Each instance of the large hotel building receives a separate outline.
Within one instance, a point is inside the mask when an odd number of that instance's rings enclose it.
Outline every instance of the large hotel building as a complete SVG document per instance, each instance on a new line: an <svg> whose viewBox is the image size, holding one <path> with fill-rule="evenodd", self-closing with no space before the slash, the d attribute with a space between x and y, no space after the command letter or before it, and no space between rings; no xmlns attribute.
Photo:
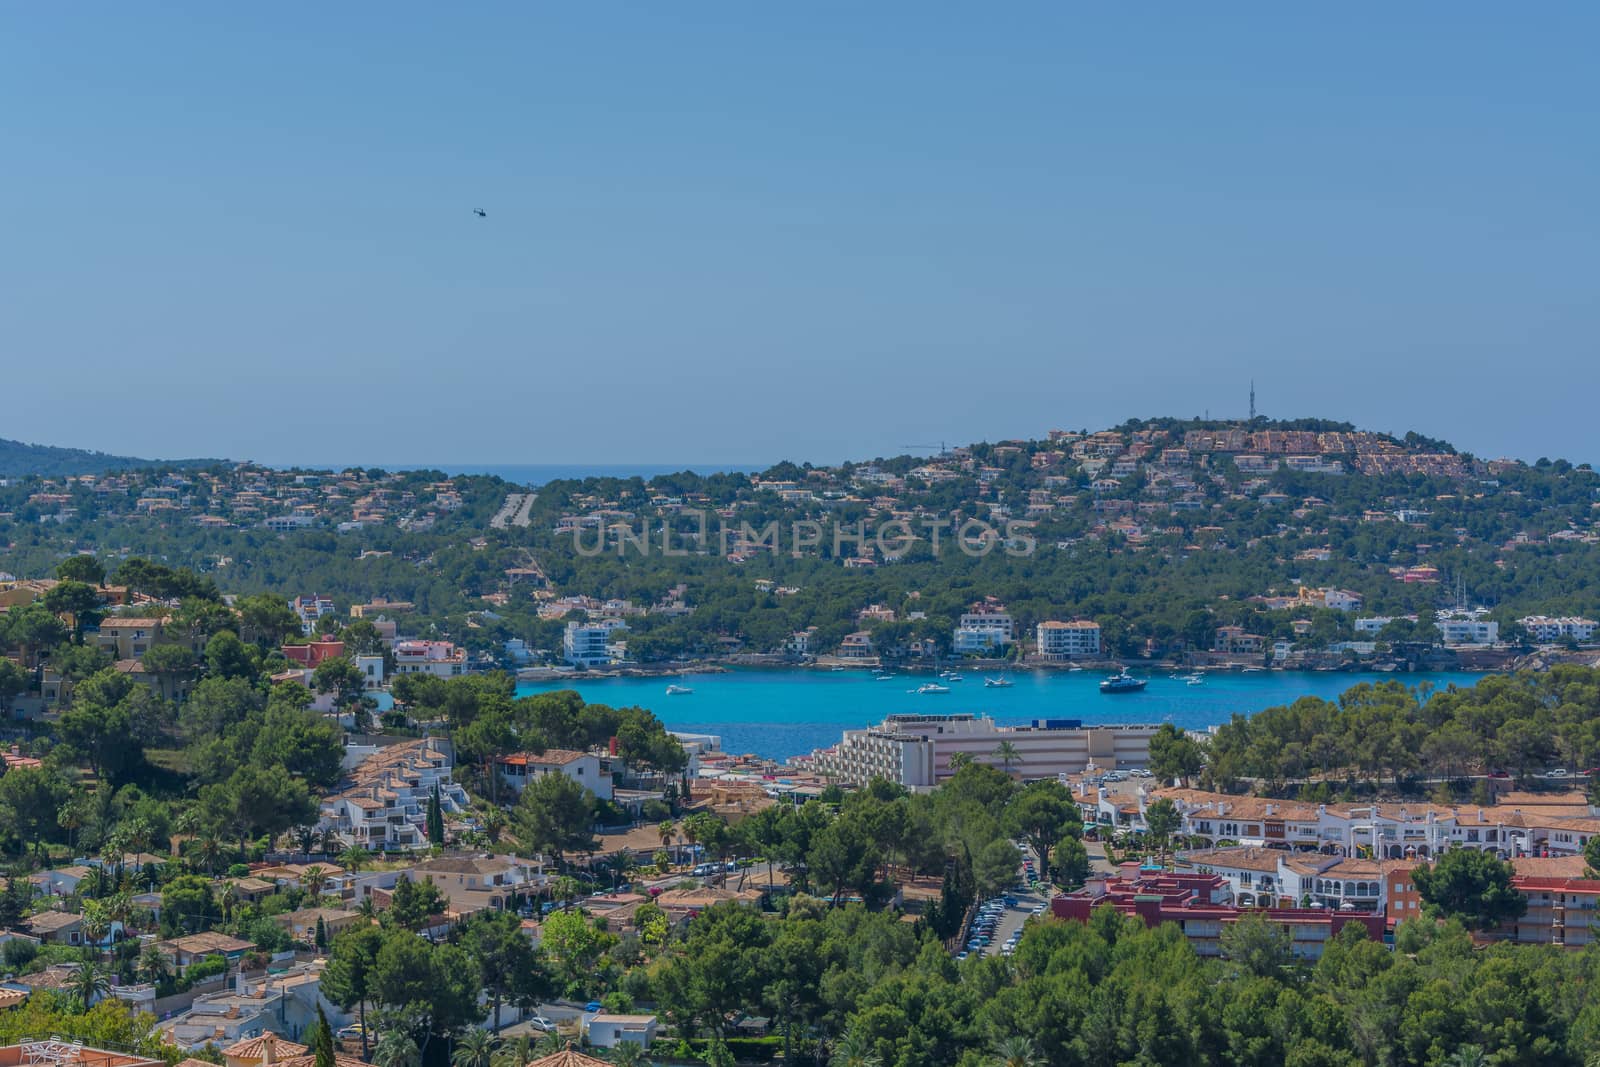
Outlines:
<svg viewBox="0 0 1600 1067"><path fill-rule="evenodd" d="M1032 726L998 726L992 718L961 714L892 714L879 726L845 732L838 745L814 753L811 762L813 770L858 785L879 777L917 790L931 788L953 775L951 757L963 752L975 762L999 766L1006 762L996 752L1003 741L1013 746L1012 769L1028 780L1081 772L1091 766L1103 770L1143 766L1148 760L1148 740L1160 728L1155 724L1083 725L1079 720L1057 719L1034 720Z"/></svg>

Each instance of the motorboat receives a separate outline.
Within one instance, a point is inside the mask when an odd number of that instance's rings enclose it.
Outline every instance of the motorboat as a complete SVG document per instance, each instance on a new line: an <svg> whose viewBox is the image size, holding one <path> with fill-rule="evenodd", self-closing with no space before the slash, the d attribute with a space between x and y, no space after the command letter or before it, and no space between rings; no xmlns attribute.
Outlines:
<svg viewBox="0 0 1600 1067"><path fill-rule="evenodd" d="M935 683L925 683L913 691L917 694L942 694L949 693L951 690L946 686Z"/></svg>
<svg viewBox="0 0 1600 1067"><path fill-rule="evenodd" d="M693 689L686 686L675 684L670 684L666 689L666 695L672 696L681 695L689 695L693 693Z"/></svg>
<svg viewBox="0 0 1600 1067"><path fill-rule="evenodd" d="M1100 683L1099 688L1103 694L1116 694L1136 692L1144 690L1147 684L1146 680L1132 676L1124 669L1119 674L1111 676Z"/></svg>
<svg viewBox="0 0 1600 1067"><path fill-rule="evenodd" d="M1014 683L1009 679L1002 677L993 677L984 679L984 686L987 688L1009 688L1014 686Z"/></svg>

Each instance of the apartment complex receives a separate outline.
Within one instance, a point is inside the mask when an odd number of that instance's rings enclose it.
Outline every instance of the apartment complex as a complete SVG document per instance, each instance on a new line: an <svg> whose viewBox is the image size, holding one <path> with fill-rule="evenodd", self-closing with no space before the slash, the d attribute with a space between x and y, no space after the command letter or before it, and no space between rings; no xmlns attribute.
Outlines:
<svg viewBox="0 0 1600 1067"><path fill-rule="evenodd" d="M1182 789L1140 791L1137 805L1126 805L1101 789L1095 797L1080 799L1086 818L1107 825L1143 827L1143 811L1158 798L1172 799L1182 816L1181 833L1209 841L1230 840L1242 845L1339 854L1348 857L1369 856L1385 860L1424 860L1452 847L1478 848L1506 858L1537 855L1570 856L1581 854L1590 837L1600 832L1600 817L1548 813L1532 807L1467 805L1452 807L1428 803L1318 804Z"/></svg>
<svg viewBox="0 0 1600 1067"><path fill-rule="evenodd" d="M1094 908L1105 906L1138 918L1151 927L1166 922L1176 923L1200 957L1220 957L1222 932L1247 914L1259 914L1289 931L1291 950L1296 957L1310 962L1319 959L1327 942L1348 924L1362 925L1373 939L1381 942L1384 934L1383 916L1338 911L1330 908L1284 909L1273 908L1249 909L1234 904L1227 882L1220 876L1141 871L1136 863L1124 865L1117 875L1092 877L1082 889L1053 898L1050 912L1057 918L1087 922Z"/></svg>
<svg viewBox="0 0 1600 1067"><path fill-rule="evenodd" d="M982 608L961 614L953 634L952 649L956 655L981 653L1010 644L1014 638L1014 621L1007 612Z"/></svg>
<svg viewBox="0 0 1600 1067"><path fill-rule="evenodd" d="M1101 629L1098 623L1086 620L1059 621L1051 620L1037 624L1036 637L1039 654L1048 661L1062 661L1078 658L1098 657L1101 653Z"/></svg>
<svg viewBox="0 0 1600 1067"><path fill-rule="evenodd" d="M626 624L619 619L603 619L592 623L573 621L567 623L563 635L563 659L570 665L587 667L609 665L622 657L622 651L612 640L614 631L626 629Z"/></svg>
<svg viewBox="0 0 1600 1067"><path fill-rule="evenodd" d="M332 830L344 845L373 850L413 849L427 846L426 811L436 789L444 815L457 814L467 808L468 798L463 788L451 780L453 759L445 743L428 738L385 746L356 762L339 792L322 799L319 827Z"/></svg>
<svg viewBox="0 0 1600 1067"><path fill-rule="evenodd" d="M1596 621L1582 617L1560 617L1554 618L1541 615L1523 617L1520 622L1533 638L1542 642L1552 642L1570 638L1579 642L1586 642L1592 639L1597 625Z"/></svg>
<svg viewBox="0 0 1600 1067"><path fill-rule="evenodd" d="M1028 780L1081 772L1091 766L1106 769L1141 766L1149 759L1148 743L1159 726L1151 724L1082 725L1078 720L1035 720L1031 726L1001 727L991 718L968 713L891 715L879 726L846 732L836 746L813 753L812 765L817 772L860 785L878 777L915 789L930 789L954 774L950 759L958 755L999 767L1009 761L997 753L1003 743L1011 744L1010 768Z"/></svg>

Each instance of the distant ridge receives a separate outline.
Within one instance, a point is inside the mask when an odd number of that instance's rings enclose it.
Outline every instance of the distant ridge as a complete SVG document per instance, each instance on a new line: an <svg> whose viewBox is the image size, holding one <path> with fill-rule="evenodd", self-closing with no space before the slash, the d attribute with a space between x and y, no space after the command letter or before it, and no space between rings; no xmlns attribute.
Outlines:
<svg viewBox="0 0 1600 1067"><path fill-rule="evenodd" d="M106 473L112 471L168 467L183 468L205 467L221 461L212 459L156 460L114 455L83 449L31 444L0 438L0 477L59 476Z"/></svg>

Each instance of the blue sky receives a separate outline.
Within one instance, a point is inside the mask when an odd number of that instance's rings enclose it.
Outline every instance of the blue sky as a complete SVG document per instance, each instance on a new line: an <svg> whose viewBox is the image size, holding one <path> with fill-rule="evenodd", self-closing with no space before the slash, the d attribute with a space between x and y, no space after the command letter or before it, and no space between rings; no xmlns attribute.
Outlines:
<svg viewBox="0 0 1600 1067"><path fill-rule="evenodd" d="M216 454L274 462L546 463L826 461L899 452L903 444L1029 435L1153 414L1243 414L1252 376L1265 415L1342 417L1372 428L1443 435L1480 454L1598 459L1591 427L1600 309L1599 7L1574 3L1525 8L1443 2L1314 10L1303 5L575 4L132 5L8 5L0 16L0 396L0 436L158 456Z"/></svg>

